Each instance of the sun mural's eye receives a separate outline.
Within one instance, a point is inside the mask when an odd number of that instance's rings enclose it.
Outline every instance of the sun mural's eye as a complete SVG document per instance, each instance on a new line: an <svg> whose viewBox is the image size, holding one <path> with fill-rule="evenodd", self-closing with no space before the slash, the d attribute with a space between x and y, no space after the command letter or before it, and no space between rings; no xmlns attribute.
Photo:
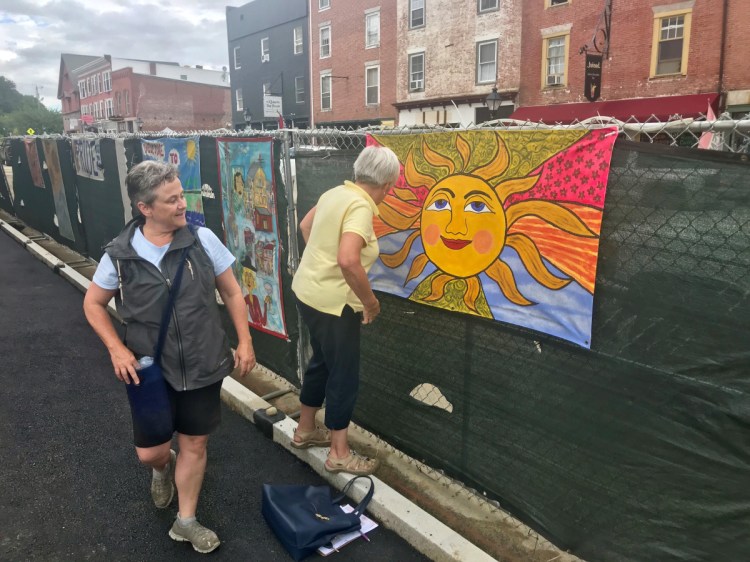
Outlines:
<svg viewBox="0 0 750 562"><path fill-rule="evenodd" d="M427 207L426 210L434 210L439 211L446 210L450 210L451 208L450 204L447 199L440 198L435 200L432 204Z"/></svg>
<svg viewBox="0 0 750 562"><path fill-rule="evenodd" d="M487 204L481 201L472 201L465 206L464 210L468 212L479 213L488 213L493 211L487 206Z"/></svg>

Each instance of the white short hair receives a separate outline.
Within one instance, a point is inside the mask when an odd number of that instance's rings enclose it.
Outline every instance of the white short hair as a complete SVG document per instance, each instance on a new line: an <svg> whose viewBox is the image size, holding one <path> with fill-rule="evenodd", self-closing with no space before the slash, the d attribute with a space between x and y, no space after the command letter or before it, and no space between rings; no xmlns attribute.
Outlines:
<svg viewBox="0 0 750 562"><path fill-rule="evenodd" d="M400 173L400 164L397 156L390 148L373 145L365 148L355 161L354 166L354 177L356 181L382 187L396 182Z"/></svg>

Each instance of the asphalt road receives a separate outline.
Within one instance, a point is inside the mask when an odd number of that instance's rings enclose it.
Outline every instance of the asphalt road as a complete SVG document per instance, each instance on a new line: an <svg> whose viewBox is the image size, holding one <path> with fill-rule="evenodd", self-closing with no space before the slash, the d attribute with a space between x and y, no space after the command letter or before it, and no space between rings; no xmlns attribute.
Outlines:
<svg viewBox="0 0 750 562"><path fill-rule="evenodd" d="M133 450L129 412L124 387L113 375L108 354L85 320L82 311L82 293L37 260L5 233L0 232L0 452L0 560L157 560L161 561L198 559L282 561L291 560L264 522L260 512L262 484L268 482L322 485L324 481L304 463L262 435L250 422L224 407L222 425L209 442L209 462L198 511L199 520L219 533L222 547L208 555L199 555L186 543L176 543L166 535L176 513L176 502L166 510L155 509L149 495L150 471L140 466ZM428 560L393 533L380 526L370 534L371 542L357 540L329 558L335 561L403 561Z"/></svg>

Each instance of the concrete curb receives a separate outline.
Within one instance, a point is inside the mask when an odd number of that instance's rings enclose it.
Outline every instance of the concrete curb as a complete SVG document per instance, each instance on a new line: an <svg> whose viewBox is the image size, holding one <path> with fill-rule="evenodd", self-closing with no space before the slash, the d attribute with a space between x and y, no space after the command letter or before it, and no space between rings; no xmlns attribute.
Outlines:
<svg viewBox="0 0 750 562"><path fill-rule="evenodd" d="M369 506L369 511L387 527L395 532L423 554L438 562L491 562L495 559L409 500L378 478L372 477L376 487L376 492ZM308 464L332 485L340 489L351 479L350 475L328 473L324 467L327 453L325 448L297 449L290 446L297 424L292 418L286 417L272 424L272 436L274 441ZM83 292L87 290L91 282L79 273L6 222L0 219L0 228L15 239L37 258ZM235 380L227 376L222 383L221 398L232 409L256 425L256 412L265 412L271 405ZM351 496L354 501L360 501L367 491L368 483L358 482L352 486ZM110 302L108 308L114 313L114 303Z"/></svg>

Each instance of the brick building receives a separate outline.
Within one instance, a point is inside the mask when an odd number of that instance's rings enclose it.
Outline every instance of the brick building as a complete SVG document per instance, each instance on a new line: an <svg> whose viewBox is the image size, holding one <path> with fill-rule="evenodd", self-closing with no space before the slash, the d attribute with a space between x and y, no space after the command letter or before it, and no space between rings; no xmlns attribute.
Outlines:
<svg viewBox="0 0 750 562"><path fill-rule="evenodd" d="M507 117L513 110L520 82L521 42L521 0L466 0L459 2L448 0L398 0L398 64L397 93L400 125L441 124L450 125L480 123L492 118ZM501 97L501 107L491 116L484 102L494 86Z"/></svg>
<svg viewBox="0 0 750 562"><path fill-rule="evenodd" d="M208 70L198 67L186 67L174 63L113 58L108 55L101 57L87 57L63 54L61 58L58 97L61 101L65 132L80 132L84 130L119 132L158 131L168 128L177 131L214 129L228 126L231 121L229 77L227 72Z"/></svg>
<svg viewBox="0 0 750 562"><path fill-rule="evenodd" d="M707 113L709 104L716 113L723 102L719 95L731 87L739 90L750 87L748 65L742 61L750 50L746 31L748 18L746 10L740 12L740 0L629 0L613 2L609 0L536 0L523 3L522 71L519 101L520 109L513 114L513 118L561 122L568 122L600 114L625 120L632 116L642 121L653 115L664 121L672 116L695 117ZM579 51L585 46L595 55L597 45L604 53L601 68L601 85L598 99L592 103L585 98L585 55ZM735 97L750 104L746 92ZM608 6L611 10L608 30L606 12ZM609 42L604 41L605 31L609 31Z"/></svg>
<svg viewBox="0 0 750 562"><path fill-rule="evenodd" d="M397 47L397 0L310 0L310 18L312 103L314 126L359 126L395 123Z"/></svg>

